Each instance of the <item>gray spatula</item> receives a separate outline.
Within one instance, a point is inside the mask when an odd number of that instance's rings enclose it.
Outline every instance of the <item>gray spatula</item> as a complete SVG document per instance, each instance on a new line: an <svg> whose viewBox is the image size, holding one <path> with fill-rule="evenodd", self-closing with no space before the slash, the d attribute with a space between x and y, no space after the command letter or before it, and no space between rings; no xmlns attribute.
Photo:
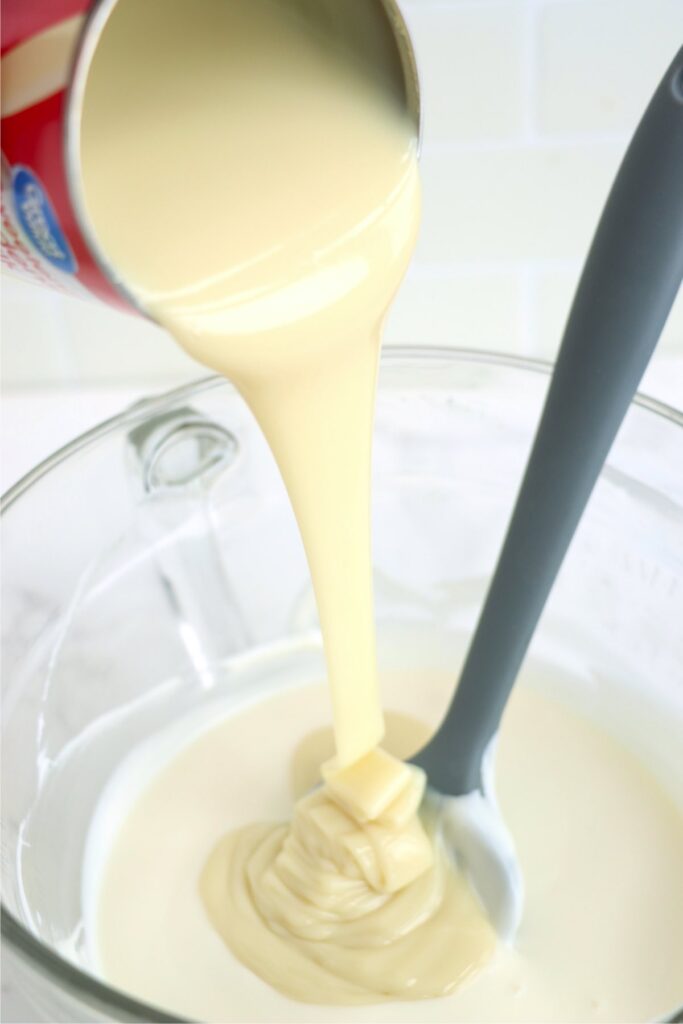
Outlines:
<svg viewBox="0 0 683 1024"><path fill-rule="evenodd" d="M492 791L492 747L506 702L549 594L600 471L655 346L683 277L683 53L681 49L661 82L638 127L617 174L589 252L569 316L546 402L503 547L452 703L437 733L413 760L427 772L432 793L440 794L445 834L460 855L501 936L510 937L516 930L522 911L522 884L513 846L495 804Z"/></svg>

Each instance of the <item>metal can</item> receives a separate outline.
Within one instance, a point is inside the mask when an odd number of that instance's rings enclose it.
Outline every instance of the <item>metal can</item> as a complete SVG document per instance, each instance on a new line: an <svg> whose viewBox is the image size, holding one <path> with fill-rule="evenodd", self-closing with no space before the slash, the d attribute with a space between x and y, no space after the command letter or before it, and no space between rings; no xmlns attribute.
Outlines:
<svg viewBox="0 0 683 1024"><path fill-rule="evenodd" d="M65 126L73 64L92 4L87 0L3 0L1 36L2 106L2 264L18 274L66 292L92 296L126 309L129 305L102 270L83 233L71 198L65 151Z"/></svg>
<svg viewBox="0 0 683 1024"><path fill-rule="evenodd" d="M13 272L64 292L94 297L109 304L137 313L135 300L100 247L86 215L82 195L77 138L80 127L80 112L88 70L100 35L117 0L2 0L0 63L2 74L1 124L2 140L2 263ZM419 130L419 89L414 55L409 35L395 0L318 0L310 7L347 29L360 12L373 12L373 46L393 60L403 81L407 108Z"/></svg>

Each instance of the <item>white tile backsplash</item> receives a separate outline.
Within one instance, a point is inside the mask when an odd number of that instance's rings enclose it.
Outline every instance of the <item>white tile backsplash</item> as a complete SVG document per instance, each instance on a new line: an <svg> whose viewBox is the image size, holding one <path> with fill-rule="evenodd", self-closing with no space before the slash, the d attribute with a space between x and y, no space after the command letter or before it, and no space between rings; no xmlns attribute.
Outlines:
<svg viewBox="0 0 683 1024"><path fill-rule="evenodd" d="M662 75L683 42L683 0L559 0L540 5L538 12L538 80L537 105L539 130L550 134L632 132Z"/></svg>
<svg viewBox="0 0 683 1024"><path fill-rule="evenodd" d="M683 40L683 0L404 0L405 13L414 41L422 80L424 133L422 155L424 218L415 261L388 321L387 341L396 344L456 344L550 357L554 356L580 269L603 203L629 137L655 85ZM114 385L142 382L155 387L197 377L203 372L152 324L100 306L69 299L8 278L4 282L2 312L2 364L4 388L79 384ZM679 297L659 348L664 358L683 354L683 297Z"/></svg>
<svg viewBox="0 0 683 1024"><path fill-rule="evenodd" d="M139 316L130 315L96 302L54 293L30 282L3 275L2 304L0 312L2 331L2 379L4 388L75 383L120 383L149 380L170 385L198 377L204 371L176 345L171 343L165 331Z"/></svg>
<svg viewBox="0 0 683 1024"><path fill-rule="evenodd" d="M416 265L409 273L391 310L385 333L386 343L400 345L455 345L466 348L505 351L524 351L525 343L521 323L521 300L519 274L514 270L478 270L470 267L459 270L454 267L423 267Z"/></svg>
<svg viewBox="0 0 683 1024"><path fill-rule="evenodd" d="M103 364L108 365L118 379L130 379L130 367L135 366L140 375L153 378L161 373L171 381L195 378L208 372L188 356L178 345L171 343L166 331L141 316L123 313L95 303L75 301L63 305L62 327L65 336L72 340L70 345L74 374L84 380L97 377Z"/></svg>
<svg viewBox="0 0 683 1024"><path fill-rule="evenodd" d="M623 151L622 144L597 142L576 144L509 144L487 148L425 148L423 157L424 213L417 259L479 263L504 261L521 265L530 261L580 258L585 252Z"/></svg>
<svg viewBox="0 0 683 1024"><path fill-rule="evenodd" d="M511 138L521 133L524 121L524 12L521 4L485 3L480 5L414 6L406 13L416 53L422 93L424 135L429 140L459 140Z"/></svg>

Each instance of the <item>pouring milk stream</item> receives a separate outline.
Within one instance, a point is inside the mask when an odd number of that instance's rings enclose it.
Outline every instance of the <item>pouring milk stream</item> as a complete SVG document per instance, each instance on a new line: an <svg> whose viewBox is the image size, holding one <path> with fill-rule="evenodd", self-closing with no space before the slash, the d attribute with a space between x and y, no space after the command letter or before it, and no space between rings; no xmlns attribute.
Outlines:
<svg viewBox="0 0 683 1024"><path fill-rule="evenodd" d="M400 95L309 22L304 5L204 0L200 17L188 18L184 0L149 0L143 7L121 0L111 13L91 65L84 98L80 144L86 210L101 245L138 300L199 361L233 380L254 413L279 464L296 514L311 570L321 622L332 702L336 755L323 767L324 787L298 802L291 827L259 826L227 841L213 855L201 886L209 914L233 950L267 978L270 972L244 945L245 930L254 931L253 949L279 935L274 959L291 958L294 994L317 989L319 1001L355 1002L411 992L412 997L441 995L492 954L496 939L481 907L436 840L437 824L425 825L418 815L425 775L381 750L384 727L376 675L370 551L370 470L373 409L382 324L413 250L421 210L415 129ZM249 910L226 913L225 876L239 871ZM386 947L375 976L354 985L354 974L362 974L364 945L380 942ZM323 964L312 954L310 942L324 935L331 953ZM436 955L446 927L451 939L447 957ZM148 40L163 25L163 46L150 47ZM420 956L422 971L416 980L414 962Z"/></svg>

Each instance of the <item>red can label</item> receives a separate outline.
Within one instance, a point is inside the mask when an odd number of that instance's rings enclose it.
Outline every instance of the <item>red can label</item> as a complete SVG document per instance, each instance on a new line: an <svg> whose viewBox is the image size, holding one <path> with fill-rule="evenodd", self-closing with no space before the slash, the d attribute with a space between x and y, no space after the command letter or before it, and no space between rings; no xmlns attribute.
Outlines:
<svg viewBox="0 0 683 1024"><path fill-rule="evenodd" d="M70 197L64 151L64 128L68 87L75 50L91 0L2 0L2 261L10 270L53 288L81 295L92 295L108 303L130 309L101 270L80 229Z"/></svg>

